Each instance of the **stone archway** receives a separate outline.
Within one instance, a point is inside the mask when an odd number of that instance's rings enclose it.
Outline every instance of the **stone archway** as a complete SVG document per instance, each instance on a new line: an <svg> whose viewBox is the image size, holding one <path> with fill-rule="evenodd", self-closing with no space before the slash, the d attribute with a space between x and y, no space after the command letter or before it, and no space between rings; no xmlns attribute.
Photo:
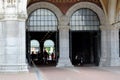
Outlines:
<svg viewBox="0 0 120 80"><path fill-rule="evenodd" d="M56 6L48 2L38 2L38 3L35 3L29 6L27 10L28 10L27 12L28 12L28 15L33 12L34 10L39 9L41 8L42 9L43 8L43 9L47 9L54 13L58 21L58 25L56 25L58 27L58 30L59 30L59 26L60 24L59 23L61 21L61 17L64 14L59 10L59 8L58 8ZM56 31L56 34L58 34L59 33L59 31ZM56 50L56 52L58 54L58 51ZM57 40L55 42L58 43L58 42L56 42ZM57 45L56 46L57 47ZM57 36L57 35L56 36ZM59 40L58 41L59 41ZM59 45L59 44L58 44Z"/></svg>
<svg viewBox="0 0 120 80"><path fill-rule="evenodd" d="M101 25L104 26L102 25L107 26L105 25L106 23L106 17L102 9L95 4L88 2L81 2L79 3L78 3L71 7L66 14L66 16L67 16L69 21L67 22L70 22L70 18L75 11L82 8L87 8L93 10L95 13L96 11L96 13L98 16L100 20L100 24L101 23L99 27L101 28ZM105 55L107 53L104 53L104 49L105 51L104 46L106 45L103 45L104 41L104 37L105 35L101 29L100 28L101 32L101 55ZM100 64L102 61L101 59ZM100 66L102 65L101 63Z"/></svg>

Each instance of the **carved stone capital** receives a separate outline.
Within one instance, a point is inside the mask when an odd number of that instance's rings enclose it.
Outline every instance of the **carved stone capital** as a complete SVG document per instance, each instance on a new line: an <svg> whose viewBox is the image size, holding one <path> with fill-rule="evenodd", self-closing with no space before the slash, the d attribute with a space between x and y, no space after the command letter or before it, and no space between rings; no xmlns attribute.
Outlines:
<svg viewBox="0 0 120 80"><path fill-rule="evenodd" d="M68 25L69 21L69 18L67 17L68 16L62 15L60 19L60 20L59 24L62 25Z"/></svg>
<svg viewBox="0 0 120 80"><path fill-rule="evenodd" d="M107 25L101 25L100 28L102 30L116 30L120 28L118 26L114 26L114 25L109 24Z"/></svg>
<svg viewBox="0 0 120 80"><path fill-rule="evenodd" d="M17 4L16 0L7 0L7 6L15 6Z"/></svg>
<svg viewBox="0 0 120 80"><path fill-rule="evenodd" d="M17 15L15 14L5 14L4 17L5 20L17 20Z"/></svg>
<svg viewBox="0 0 120 80"><path fill-rule="evenodd" d="M19 13L17 17L19 19L26 20L27 18L27 14Z"/></svg>
<svg viewBox="0 0 120 80"><path fill-rule="evenodd" d="M120 21L116 22L113 24L113 26L118 28L119 30L120 28Z"/></svg>
<svg viewBox="0 0 120 80"><path fill-rule="evenodd" d="M61 30L69 30L69 26L58 26L58 29Z"/></svg>

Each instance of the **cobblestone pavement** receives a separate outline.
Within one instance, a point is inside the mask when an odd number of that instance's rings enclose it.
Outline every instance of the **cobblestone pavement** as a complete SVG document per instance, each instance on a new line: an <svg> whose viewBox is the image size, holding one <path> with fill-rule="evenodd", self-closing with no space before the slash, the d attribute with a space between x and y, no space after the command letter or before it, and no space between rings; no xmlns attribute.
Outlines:
<svg viewBox="0 0 120 80"><path fill-rule="evenodd" d="M0 73L0 80L120 80L120 67L78 67L64 68L48 67L39 67L37 68L31 68L29 72L13 73Z"/></svg>

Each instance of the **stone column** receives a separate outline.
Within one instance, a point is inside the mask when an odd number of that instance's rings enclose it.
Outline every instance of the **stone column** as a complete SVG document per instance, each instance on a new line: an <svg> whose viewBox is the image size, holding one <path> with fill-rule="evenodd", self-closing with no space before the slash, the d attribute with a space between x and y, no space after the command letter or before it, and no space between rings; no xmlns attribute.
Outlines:
<svg viewBox="0 0 120 80"><path fill-rule="evenodd" d="M112 25L107 25L105 26L101 26L101 53L100 66L120 66L119 50L119 29L116 27Z"/></svg>
<svg viewBox="0 0 120 80"><path fill-rule="evenodd" d="M5 46L4 48L5 43L4 40L5 42L4 33L4 29L5 29L3 25L3 21L4 17L3 12L3 2L4 1L0 0L0 71L3 67L2 66L5 62L4 61L5 57L4 53L5 49L4 51Z"/></svg>
<svg viewBox="0 0 120 80"><path fill-rule="evenodd" d="M26 57L26 34L25 21L25 17L23 20L19 20L18 30L19 28L18 39L19 39L18 42L18 50L19 48L18 53L20 53L16 56L19 56L18 60L18 64L21 65L20 68L21 66L20 71L28 71L27 67L27 63L25 62L27 62Z"/></svg>
<svg viewBox="0 0 120 80"><path fill-rule="evenodd" d="M4 63L5 65L5 53L4 55L5 51L5 30L4 32L5 29L3 25L3 21L1 19L0 21L0 72L3 68Z"/></svg>
<svg viewBox="0 0 120 80"><path fill-rule="evenodd" d="M59 51L60 49L59 56L57 67L72 67L73 66L70 60L69 55L69 26L59 26L59 43L60 47Z"/></svg>
<svg viewBox="0 0 120 80"><path fill-rule="evenodd" d="M2 44L2 49L1 53L2 52L0 56L2 55L2 58L0 58L0 61L3 61L1 62L0 63L0 72L15 72L24 71L28 71L26 61L26 56L25 51L26 53L25 40L25 17L24 19L20 19L17 13L17 6L10 4L12 5L7 5L7 1L6 3L6 6L4 6L5 11L4 18L2 21L2 25L0 25L0 30L1 28L0 35L1 40L0 42L3 42L1 43L0 44Z"/></svg>

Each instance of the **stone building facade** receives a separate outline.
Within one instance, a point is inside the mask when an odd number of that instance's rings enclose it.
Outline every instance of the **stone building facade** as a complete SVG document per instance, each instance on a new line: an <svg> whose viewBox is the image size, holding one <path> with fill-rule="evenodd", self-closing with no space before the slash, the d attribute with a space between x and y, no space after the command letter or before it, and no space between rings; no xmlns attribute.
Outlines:
<svg viewBox="0 0 120 80"><path fill-rule="evenodd" d="M73 66L70 59L70 42L69 44L70 38L70 23L71 17L76 10L81 9L89 9L96 13L99 19L100 23L99 28L101 33L100 36L100 49L101 56L100 57L99 66L120 66L119 39L120 11L120 1L118 0L0 0L0 72L6 72L13 71L11 72L22 71L28 71L28 64L26 60L26 30L27 30L29 26L26 26L26 21L31 13L35 10L38 9L48 9L53 12L56 16L58 20L58 24L59 38L59 58L56 67L66 67Z"/></svg>

